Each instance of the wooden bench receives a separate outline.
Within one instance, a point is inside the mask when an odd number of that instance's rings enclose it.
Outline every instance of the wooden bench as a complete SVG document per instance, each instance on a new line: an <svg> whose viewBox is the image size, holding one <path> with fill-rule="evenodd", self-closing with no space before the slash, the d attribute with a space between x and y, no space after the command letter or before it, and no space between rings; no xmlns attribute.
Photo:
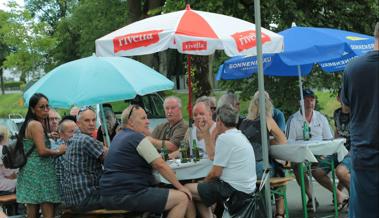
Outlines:
<svg viewBox="0 0 379 218"><path fill-rule="evenodd" d="M271 177L270 179L270 183L271 191L272 195L276 195L275 194L280 196L283 197L284 201L285 215L285 217L289 217L288 208L288 204L286 194L286 186L290 180L291 181L294 180L294 177ZM257 180L257 186L259 187L261 180Z"/></svg>
<svg viewBox="0 0 379 218"><path fill-rule="evenodd" d="M64 210L62 216L62 218L142 218L143 216L139 213L130 212L125 210L114 210L98 209L100 210L96 210L85 212L80 212L68 210Z"/></svg>
<svg viewBox="0 0 379 218"><path fill-rule="evenodd" d="M4 212L8 215L15 215L17 211L17 205L16 198L16 194L9 194L7 195L0 195L0 205L3 209Z"/></svg>

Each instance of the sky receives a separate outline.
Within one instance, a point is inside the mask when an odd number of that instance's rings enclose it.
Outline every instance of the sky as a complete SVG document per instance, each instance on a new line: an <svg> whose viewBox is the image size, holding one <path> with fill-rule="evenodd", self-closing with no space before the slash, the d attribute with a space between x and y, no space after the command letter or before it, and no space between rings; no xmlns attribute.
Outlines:
<svg viewBox="0 0 379 218"><path fill-rule="evenodd" d="M3 10L7 11L9 10L7 6L6 6L10 0L0 0L0 9ZM17 4L21 6L24 6L24 0L13 0L11 1L16 1Z"/></svg>

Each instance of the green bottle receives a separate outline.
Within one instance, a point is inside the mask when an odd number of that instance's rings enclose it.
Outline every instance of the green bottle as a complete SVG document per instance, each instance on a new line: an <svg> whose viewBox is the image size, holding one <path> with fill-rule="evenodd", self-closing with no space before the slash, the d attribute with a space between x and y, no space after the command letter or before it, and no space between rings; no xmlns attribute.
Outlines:
<svg viewBox="0 0 379 218"><path fill-rule="evenodd" d="M184 141L182 141L182 142L179 149L181 156L181 163L185 163L189 161L188 152L188 147Z"/></svg>
<svg viewBox="0 0 379 218"><path fill-rule="evenodd" d="M162 149L161 147L161 152L162 156L165 161L169 160L169 153L167 148L163 143Z"/></svg>
<svg viewBox="0 0 379 218"><path fill-rule="evenodd" d="M311 136L310 129L310 127L306 121L304 121L303 128L303 138L305 141L310 140Z"/></svg>
<svg viewBox="0 0 379 218"><path fill-rule="evenodd" d="M193 139L192 148L193 157L195 162L200 161L200 158L199 147L197 146L196 139Z"/></svg>

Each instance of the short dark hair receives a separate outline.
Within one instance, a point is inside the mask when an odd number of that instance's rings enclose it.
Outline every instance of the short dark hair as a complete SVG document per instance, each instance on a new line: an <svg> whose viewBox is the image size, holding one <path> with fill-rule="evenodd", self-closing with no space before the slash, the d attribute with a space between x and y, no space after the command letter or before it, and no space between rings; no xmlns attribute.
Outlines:
<svg viewBox="0 0 379 218"><path fill-rule="evenodd" d="M237 126L238 118L238 112L232 105L228 104L225 104L216 109L216 120L218 119L227 127L235 127Z"/></svg>

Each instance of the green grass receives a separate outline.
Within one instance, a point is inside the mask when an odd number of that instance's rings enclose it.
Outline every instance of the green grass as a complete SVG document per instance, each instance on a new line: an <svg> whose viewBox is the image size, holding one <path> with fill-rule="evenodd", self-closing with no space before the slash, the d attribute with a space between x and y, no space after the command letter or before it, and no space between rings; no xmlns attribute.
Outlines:
<svg viewBox="0 0 379 218"><path fill-rule="evenodd" d="M7 117L11 113L18 113L22 115L26 115L26 108L22 106L22 93L17 93L15 94L10 94L0 95L0 117ZM330 95L330 92L326 91L318 91L316 93L321 110L320 111L328 117L329 121L331 121L333 114L334 110L339 107L339 103L337 101L335 97ZM182 101L182 110L184 119L188 121L188 112L187 108L188 98L188 93L180 93L173 91L166 91L165 94L166 96L170 95L174 95L179 97ZM242 114L247 114L247 112L249 101L241 101L241 106L240 104ZM116 103L112 104L114 108L118 108L120 112L126 107L122 103ZM68 110L57 110L62 115L66 114ZM222 93L219 92L215 94L217 98L221 96ZM195 100L193 98L193 103Z"/></svg>
<svg viewBox="0 0 379 218"><path fill-rule="evenodd" d="M8 114L13 113L17 113L22 115L25 116L27 110L23 106L22 94L20 93L13 93L15 94L10 94L0 95L0 117L8 117Z"/></svg>

